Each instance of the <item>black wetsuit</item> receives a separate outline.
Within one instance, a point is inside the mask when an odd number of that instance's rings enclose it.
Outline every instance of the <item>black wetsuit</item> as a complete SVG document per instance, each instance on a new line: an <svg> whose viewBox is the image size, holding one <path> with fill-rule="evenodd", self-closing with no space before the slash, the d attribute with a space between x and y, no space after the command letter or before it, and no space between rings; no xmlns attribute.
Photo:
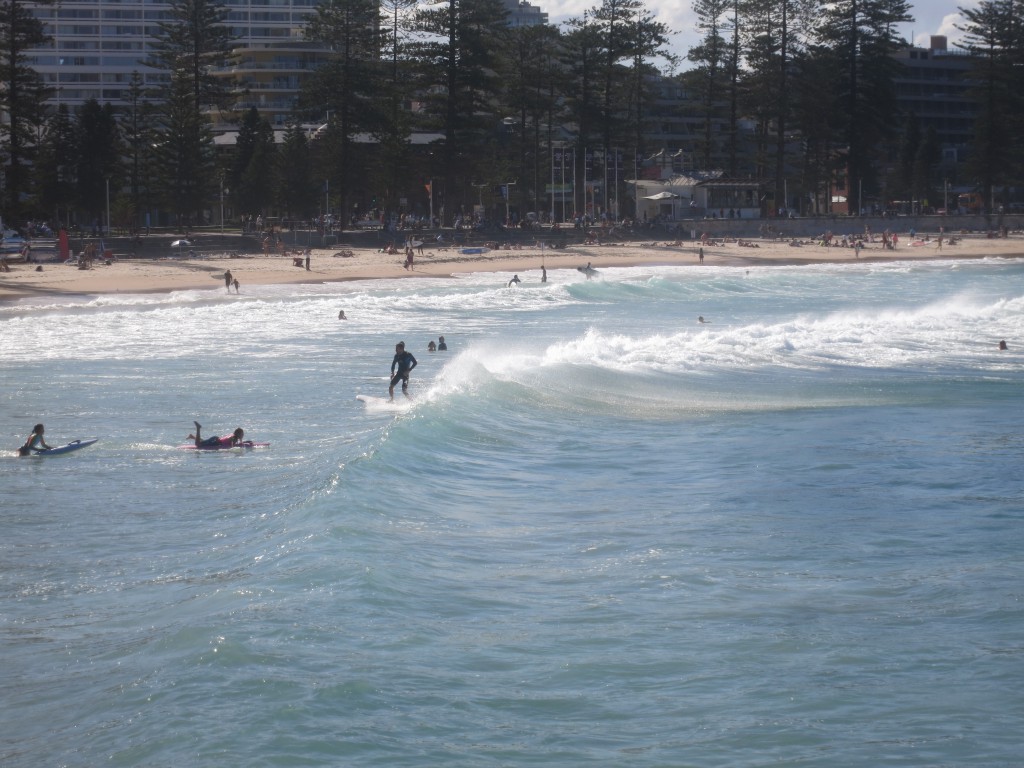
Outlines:
<svg viewBox="0 0 1024 768"><path fill-rule="evenodd" d="M416 358L407 350L395 354L391 368L392 378L390 384L392 389L401 381L403 392L407 391L410 372L416 367L417 363Z"/></svg>

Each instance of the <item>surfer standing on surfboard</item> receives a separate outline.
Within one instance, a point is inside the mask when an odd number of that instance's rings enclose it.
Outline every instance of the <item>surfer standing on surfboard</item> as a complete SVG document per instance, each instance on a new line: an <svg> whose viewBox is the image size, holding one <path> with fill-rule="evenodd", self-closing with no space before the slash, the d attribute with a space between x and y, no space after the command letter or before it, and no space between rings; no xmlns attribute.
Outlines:
<svg viewBox="0 0 1024 768"><path fill-rule="evenodd" d="M395 387L400 381L402 384L402 391L408 398L408 391L409 375L417 364L416 358L410 352L406 351L404 340L396 344L396 352L391 367L391 377L389 389L389 398L393 401Z"/></svg>

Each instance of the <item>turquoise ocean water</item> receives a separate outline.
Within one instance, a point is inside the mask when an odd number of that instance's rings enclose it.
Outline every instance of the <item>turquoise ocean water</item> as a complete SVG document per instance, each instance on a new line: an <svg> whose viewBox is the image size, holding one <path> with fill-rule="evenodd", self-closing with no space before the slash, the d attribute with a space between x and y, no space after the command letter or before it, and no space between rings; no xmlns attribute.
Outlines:
<svg viewBox="0 0 1024 768"><path fill-rule="evenodd" d="M1024 702L1024 261L987 261L802 267L607 269L593 282L568 269L508 290L506 274L306 286L246 286L241 297L214 290L159 295L32 299L0 306L0 422L9 451L0 460L0 764L7 766L923 766L1020 765ZM402 338L418 358L410 404L393 409L356 401L356 394L384 396L394 344ZM195 418L209 435L242 427L269 450L208 453L178 451ZM66 457L18 459L12 453L36 421L46 422L48 443L99 436L97 445ZM445 334L449 352L428 354L425 344Z"/></svg>

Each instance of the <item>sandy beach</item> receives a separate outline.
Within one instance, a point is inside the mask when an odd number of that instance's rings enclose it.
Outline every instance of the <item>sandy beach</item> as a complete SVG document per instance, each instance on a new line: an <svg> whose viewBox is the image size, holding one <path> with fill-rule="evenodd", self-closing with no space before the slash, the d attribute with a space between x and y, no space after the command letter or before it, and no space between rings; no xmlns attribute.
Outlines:
<svg viewBox="0 0 1024 768"><path fill-rule="evenodd" d="M944 242L940 249L937 240L910 242L902 241L895 250L884 250L880 242L865 245L858 257L853 248L829 247L806 240L781 242L756 238L715 242L703 246L704 260L699 262L700 243L655 241L580 245L554 250L534 246L466 254L456 247L427 247L416 256L412 270L404 268L404 256L369 248L338 247L312 250L309 270L295 266L289 256L261 256L142 259L118 259L109 264L98 262L89 270L52 262L41 265L12 263L9 272L0 272L0 301L43 295L85 295L119 293L145 293L201 289L224 290L224 270L230 270L239 283L241 294L251 285L325 282L370 279L450 277L459 273L486 272L516 273L524 280L539 280L542 264L547 270L574 269L590 263L595 269L644 265L674 265L713 268L717 266L766 266L904 260L967 259L991 257L1024 258L1024 235L1015 233L1006 238L989 238L982 235L959 238L953 246Z"/></svg>

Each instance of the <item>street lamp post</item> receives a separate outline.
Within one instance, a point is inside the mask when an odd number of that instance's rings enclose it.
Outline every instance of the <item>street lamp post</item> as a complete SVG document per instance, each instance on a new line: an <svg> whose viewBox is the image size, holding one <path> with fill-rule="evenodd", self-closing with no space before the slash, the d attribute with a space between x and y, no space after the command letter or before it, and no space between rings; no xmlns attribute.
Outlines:
<svg viewBox="0 0 1024 768"><path fill-rule="evenodd" d="M551 182L550 186L551 192L550 219L551 224L553 225L555 221L555 153L555 144L551 143ZM559 149L559 156L561 152Z"/></svg>
<svg viewBox="0 0 1024 768"><path fill-rule="evenodd" d="M223 174L221 174L220 179L220 226L221 234L223 237L224 231L224 181Z"/></svg>

